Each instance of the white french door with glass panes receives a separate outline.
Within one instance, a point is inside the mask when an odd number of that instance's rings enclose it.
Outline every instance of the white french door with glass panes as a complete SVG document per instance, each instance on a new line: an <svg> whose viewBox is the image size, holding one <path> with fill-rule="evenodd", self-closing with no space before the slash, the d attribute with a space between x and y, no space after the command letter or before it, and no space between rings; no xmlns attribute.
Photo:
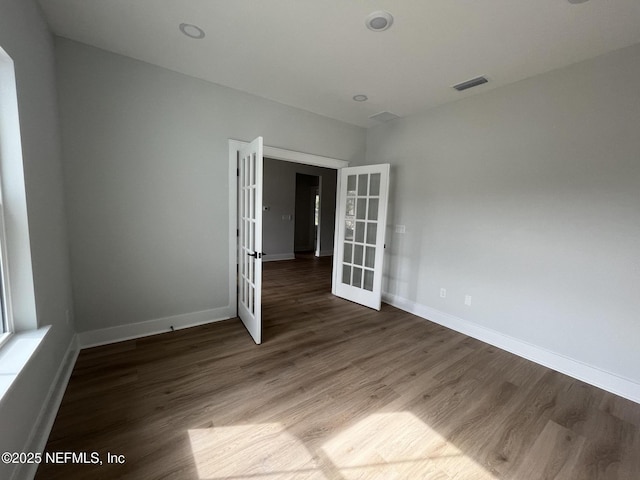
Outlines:
<svg viewBox="0 0 640 480"><path fill-rule="evenodd" d="M339 177L336 219L336 241L333 268L333 278L332 293L338 296L380 311L381 303L382 271L384 253L390 164L376 165L346 168L340 170Z"/></svg>
<svg viewBox="0 0 640 480"><path fill-rule="evenodd" d="M263 137L258 137L248 145L238 152L238 221L239 225L238 248L238 315L257 345L261 343L262 324L261 315L262 263L262 199L263 177Z"/></svg>

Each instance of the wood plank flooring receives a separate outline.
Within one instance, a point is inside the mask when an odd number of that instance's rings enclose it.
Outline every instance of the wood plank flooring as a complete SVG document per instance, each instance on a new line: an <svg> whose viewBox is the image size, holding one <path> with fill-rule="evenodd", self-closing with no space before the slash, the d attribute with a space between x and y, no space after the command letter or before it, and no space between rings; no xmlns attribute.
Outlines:
<svg viewBox="0 0 640 480"><path fill-rule="evenodd" d="M186 480L241 479L517 479L640 479L640 405L621 398L386 305L378 313L330 295L330 259L304 259L264 264L264 343L256 347L238 319L81 351L45 451L99 452L104 464L41 464L37 479L182 479ZM125 464L107 463L107 452L126 457Z"/></svg>

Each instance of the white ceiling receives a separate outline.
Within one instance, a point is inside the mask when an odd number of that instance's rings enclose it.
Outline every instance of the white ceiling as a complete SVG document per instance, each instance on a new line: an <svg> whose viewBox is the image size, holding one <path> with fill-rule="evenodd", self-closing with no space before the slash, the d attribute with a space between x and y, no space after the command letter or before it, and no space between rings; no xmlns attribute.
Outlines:
<svg viewBox="0 0 640 480"><path fill-rule="evenodd" d="M367 117L385 110L404 116L640 42L640 0L594 0L572 6L567 0L130 0L43 0L39 1L55 34L71 39L306 110L364 127L378 123ZM384 32L372 32L364 26L365 16L376 10L387 10L396 18L392 27ZM491 82L463 93L452 90L451 85L485 74ZM207 34L203 40L189 39L177 29L182 22L199 25ZM370 100L361 104L352 100L353 94L366 94Z"/></svg>

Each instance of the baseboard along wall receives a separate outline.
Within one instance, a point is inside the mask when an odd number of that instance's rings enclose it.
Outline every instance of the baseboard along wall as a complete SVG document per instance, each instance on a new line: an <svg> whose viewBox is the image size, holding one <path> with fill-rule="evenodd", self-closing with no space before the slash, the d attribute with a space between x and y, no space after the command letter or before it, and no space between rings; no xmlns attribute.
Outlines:
<svg viewBox="0 0 640 480"><path fill-rule="evenodd" d="M266 254L262 256L262 261L265 262L269 262L287 260L291 260L295 259L295 255L292 251L291 253L277 254Z"/></svg>
<svg viewBox="0 0 640 480"><path fill-rule="evenodd" d="M383 293L383 302L410 313L481 341L582 381L640 404L640 384L628 379L557 353L487 328L441 311L403 298L389 293Z"/></svg>
<svg viewBox="0 0 640 480"><path fill-rule="evenodd" d="M171 331L229 319L235 317L235 310L229 306L219 308L167 317L140 322L122 325L84 332L79 333L79 342L80 348L86 348L164 333Z"/></svg>

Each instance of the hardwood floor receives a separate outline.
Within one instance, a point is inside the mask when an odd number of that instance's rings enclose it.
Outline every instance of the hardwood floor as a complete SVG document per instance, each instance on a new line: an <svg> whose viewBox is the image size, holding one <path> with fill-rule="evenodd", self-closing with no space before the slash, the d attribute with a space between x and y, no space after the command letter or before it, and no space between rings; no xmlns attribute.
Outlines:
<svg viewBox="0 0 640 480"><path fill-rule="evenodd" d="M330 295L329 258L266 263L264 274L264 344L256 346L237 319L81 351L48 443L46 451L99 452L104 465L41 464L37 479L359 479L638 479L640 474L640 405L618 397L386 305L378 313ZM107 463L107 452L125 456L125 464Z"/></svg>

